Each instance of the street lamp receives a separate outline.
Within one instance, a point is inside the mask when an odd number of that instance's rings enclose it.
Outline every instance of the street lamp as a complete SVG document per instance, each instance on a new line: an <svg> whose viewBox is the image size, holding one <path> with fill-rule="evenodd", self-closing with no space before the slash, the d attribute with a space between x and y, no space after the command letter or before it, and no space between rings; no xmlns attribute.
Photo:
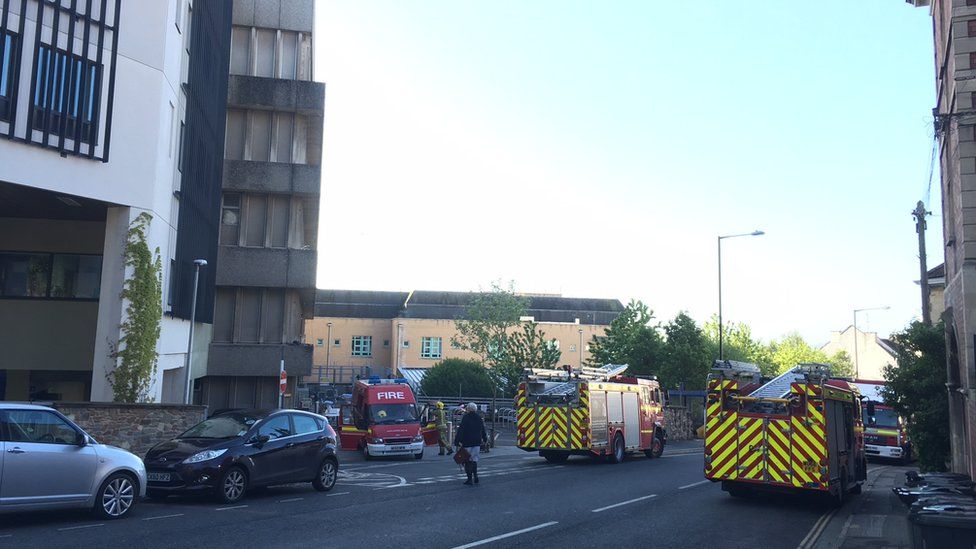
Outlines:
<svg viewBox="0 0 976 549"><path fill-rule="evenodd" d="M583 353L583 334L584 330L581 328L579 330L579 345L578 349L579 355L579 370L582 371Z"/></svg>
<svg viewBox="0 0 976 549"><path fill-rule="evenodd" d="M886 310L890 309L890 306L885 306L881 307L877 307L857 309L853 310L854 347L855 379L859 379L858 348L858 344L857 313L867 311Z"/></svg>
<svg viewBox="0 0 976 549"><path fill-rule="evenodd" d="M332 339L332 331L333 323L328 321L327 326L328 329L327 334L326 350L327 354L326 368L327 372L331 367L331 349L333 340Z"/></svg>
<svg viewBox="0 0 976 549"><path fill-rule="evenodd" d="M191 357L194 327L198 288L200 268L207 265L206 259L197 259L193 261L195 267L193 293L191 307L191 311L187 351L185 362L185 368L186 376L185 383L184 404L190 405L191 401Z"/></svg>
<svg viewBox="0 0 976 549"><path fill-rule="evenodd" d="M722 240L732 238L750 236L760 236L766 234L760 230L756 230L750 233L745 233L729 235L722 235L717 237L718 251L718 300L719 346L720 360L724 360L724 348L723 335L724 329L722 311L722 259L721 250Z"/></svg>

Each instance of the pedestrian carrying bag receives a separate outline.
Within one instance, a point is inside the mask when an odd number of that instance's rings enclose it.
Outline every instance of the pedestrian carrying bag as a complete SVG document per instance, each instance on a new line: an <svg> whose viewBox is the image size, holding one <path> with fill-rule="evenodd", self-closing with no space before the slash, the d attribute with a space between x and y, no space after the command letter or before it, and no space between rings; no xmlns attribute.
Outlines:
<svg viewBox="0 0 976 549"><path fill-rule="evenodd" d="M470 455L468 451L463 447L458 447L458 450L454 454L454 460L457 464L461 465L465 463L470 460Z"/></svg>

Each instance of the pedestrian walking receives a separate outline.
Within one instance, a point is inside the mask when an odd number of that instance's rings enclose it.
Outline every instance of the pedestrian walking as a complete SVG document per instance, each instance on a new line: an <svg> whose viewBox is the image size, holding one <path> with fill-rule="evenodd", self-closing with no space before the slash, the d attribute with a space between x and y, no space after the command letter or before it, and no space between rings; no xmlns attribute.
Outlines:
<svg viewBox="0 0 976 549"><path fill-rule="evenodd" d="M479 480L477 471L481 444L486 444L488 439L484 422L477 411L477 404L470 403L466 405L466 412L463 417L455 437L455 445L464 448L469 455L468 459L464 464L467 479L465 485L478 484Z"/></svg>
<svg viewBox="0 0 976 549"><path fill-rule="evenodd" d="M439 434L438 444L439 444L439 455L451 455L453 451L448 438L448 425L443 402L437 401L435 407L434 413L435 419L435 424Z"/></svg>

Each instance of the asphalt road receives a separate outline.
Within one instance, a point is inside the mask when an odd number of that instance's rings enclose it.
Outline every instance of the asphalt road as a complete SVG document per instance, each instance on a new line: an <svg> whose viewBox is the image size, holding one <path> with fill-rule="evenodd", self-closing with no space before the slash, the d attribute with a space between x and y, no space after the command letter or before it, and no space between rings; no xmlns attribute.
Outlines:
<svg viewBox="0 0 976 549"><path fill-rule="evenodd" d="M475 487L461 485L464 477L450 458L437 456L430 447L424 460L361 461L358 455L343 455L340 481L330 493L315 492L310 485L293 485L267 489L250 495L239 505L225 507L205 499L170 498L164 502L142 502L126 520L101 522L84 512L58 512L0 515L0 545L23 547L72 547L123 546L140 548L177 547L459 547L486 541L492 547L564 547L602 544L667 547L796 547L827 509L807 498L785 497L741 500L731 498L716 485L703 481L701 448L668 448L661 459L634 457L617 466L577 456L560 465L550 465L537 456L510 447L498 449L480 462L481 484Z"/></svg>

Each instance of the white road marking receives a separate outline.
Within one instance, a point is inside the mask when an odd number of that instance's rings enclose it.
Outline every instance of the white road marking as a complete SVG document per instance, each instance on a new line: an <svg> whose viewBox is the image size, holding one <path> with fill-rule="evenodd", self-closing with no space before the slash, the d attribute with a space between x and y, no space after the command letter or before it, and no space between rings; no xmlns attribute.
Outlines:
<svg viewBox="0 0 976 549"><path fill-rule="evenodd" d="M297 497L295 498L291 498L279 500L278 503L286 503L290 502L301 501L305 499L302 497Z"/></svg>
<svg viewBox="0 0 976 549"><path fill-rule="evenodd" d="M473 542L453 548L454 549L465 549L490 543L495 541L512 537L558 524L558 521L552 521L527 528L503 534L496 536Z"/></svg>
<svg viewBox="0 0 976 549"><path fill-rule="evenodd" d="M611 509L645 500L653 498L657 496L655 493L650 495L641 497L629 500L611 505L604 507L598 508L591 511L595 513L602 512Z"/></svg>
<svg viewBox="0 0 976 549"><path fill-rule="evenodd" d="M144 518L141 520L145 521L148 521L162 519L179 517L184 516L183 512L178 514L174 514L166 515L151 517Z"/></svg>
<svg viewBox="0 0 976 549"><path fill-rule="evenodd" d="M221 511L237 509L244 508L248 507L248 505L240 505L236 506L232 506L228 507L216 508L215 511Z"/></svg>
<svg viewBox="0 0 976 549"><path fill-rule="evenodd" d="M91 528L104 526L104 523L97 524L92 524L76 526L71 527L59 528L56 530L61 531L67 531L71 530Z"/></svg>
<svg viewBox="0 0 976 549"><path fill-rule="evenodd" d="M341 492L337 493L329 494L325 497L331 497L335 496L346 495L350 493L351 492Z"/></svg>
<svg viewBox="0 0 976 549"><path fill-rule="evenodd" d="M705 480L697 482L694 483L679 487L678 489L680 490L684 490L690 488L701 485L711 483L711 481L709 480Z"/></svg>
<svg viewBox="0 0 976 549"><path fill-rule="evenodd" d="M0 535L0 538L9 538L13 536L12 534L8 534L4 535Z"/></svg>
<svg viewBox="0 0 976 549"><path fill-rule="evenodd" d="M837 508L827 512L819 518L808 533L803 539L798 546L798 549L805 549L809 547L813 547L832 517L837 512Z"/></svg>
<svg viewBox="0 0 976 549"><path fill-rule="evenodd" d="M692 452L694 453L689 453L671 454L659 456L662 458L674 458L681 457L696 456L700 456L704 454L701 452Z"/></svg>

